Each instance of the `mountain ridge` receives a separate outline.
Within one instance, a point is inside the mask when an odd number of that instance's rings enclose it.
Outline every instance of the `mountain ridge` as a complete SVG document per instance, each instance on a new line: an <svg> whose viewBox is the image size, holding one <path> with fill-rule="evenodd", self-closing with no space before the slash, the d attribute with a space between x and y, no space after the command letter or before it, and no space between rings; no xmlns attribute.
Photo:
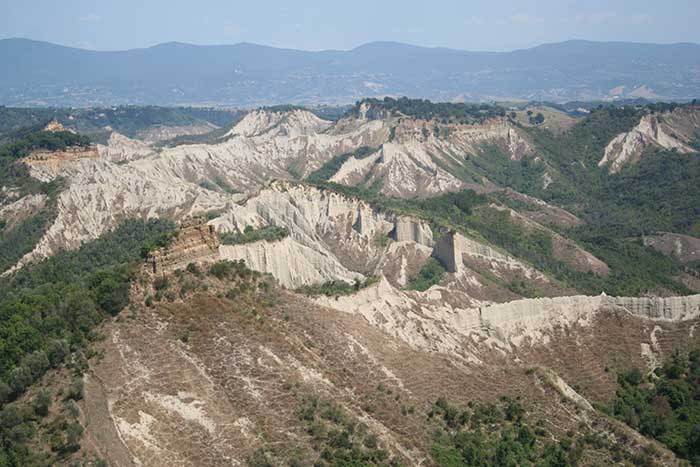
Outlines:
<svg viewBox="0 0 700 467"><path fill-rule="evenodd" d="M506 52L481 52L438 47L425 47L388 41L372 42L347 50L309 51L279 48L243 42L230 45L203 45L169 42L145 48L116 51L94 51L21 38L0 39L0 61L7 71L0 79L0 103L12 105L187 104L213 103L251 107L283 103L311 104L328 103L351 103L363 97L402 95L445 101L546 100L557 102L635 96L635 89L657 99L691 99L700 95L700 45L691 43L661 44L619 42L567 41Z"/></svg>

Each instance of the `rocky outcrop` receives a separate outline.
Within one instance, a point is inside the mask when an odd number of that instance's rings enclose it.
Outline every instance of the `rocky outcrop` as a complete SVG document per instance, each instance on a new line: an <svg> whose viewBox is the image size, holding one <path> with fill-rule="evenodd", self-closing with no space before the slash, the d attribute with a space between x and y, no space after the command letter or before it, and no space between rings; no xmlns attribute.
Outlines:
<svg viewBox="0 0 700 467"><path fill-rule="evenodd" d="M434 246L433 234L430 226L424 222L413 218L400 216L395 219L394 227L390 234L393 239L398 242L402 242L407 241L430 247Z"/></svg>
<svg viewBox="0 0 700 467"><path fill-rule="evenodd" d="M43 128L43 131L52 132L73 131L65 128L58 120L54 118Z"/></svg>
<svg viewBox="0 0 700 467"><path fill-rule="evenodd" d="M512 351L519 348L548 344L555 334L563 330L570 334L575 329L590 327L601 313L625 313L637 319L674 323L700 319L700 295L664 298L638 298L599 296L574 296L519 300L498 304L467 299L461 301L462 306L451 305L445 294L450 294L450 286L433 288L425 292L408 292L397 289L384 279L377 284L348 297L323 297L316 299L317 303L345 312L362 315L371 324L419 349L447 353L478 362L482 353L495 347L503 351ZM463 271L460 275L469 280Z"/></svg>
<svg viewBox="0 0 700 467"><path fill-rule="evenodd" d="M65 167L81 160L96 160L101 157L96 147L69 147L59 151L49 151L41 150L32 152L30 155L22 159L23 163L30 167L33 172L45 174L39 178L46 180L56 177L61 171Z"/></svg>
<svg viewBox="0 0 700 467"><path fill-rule="evenodd" d="M349 185L381 183L384 194L401 197L428 196L449 191L455 191L472 186L464 181L454 169L462 164L464 155L482 156L486 145L497 145L513 159L520 159L533 151L530 144L506 119L493 119L480 124L443 124L438 122L404 118L394 125L394 138L389 142L384 144L376 153L360 159L350 157L330 180ZM473 185L479 186L481 182L474 181Z"/></svg>
<svg viewBox="0 0 700 467"><path fill-rule="evenodd" d="M463 254L488 260L494 260L502 262L511 262L515 260L507 256L482 243L477 242L455 232L447 232L442 235L440 239L436 244L432 255L441 262L448 272L457 273L464 270Z"/></svg>
<svg viewBox="0 0 700 467"><path fill-rule="evenodd" d="M594 297L578 296L520 300L507 303L488 306L480 309L481 325L500 340L517 345L526 340L535 343L548 341L547 334L557 328L564 328L576 325L586 326L590 324L597 313L609 311L622 311L643 319L670 321L682 321L700 318L700 295L663 298L646 298L612 297L604 295Z"/></svg>
<svg viewBox="0 0 700 467"><path fill-rule="evenodd" d="M357 278L361 280L365 277L361 274L352 272L347 269L334 257L320 253L287 237L280 241L272 242L262 241L238 245L222 245L218 248L221 259L236 260L244 260L251 269L273 275L280 284L287 288L294 289L304 285L325 283L334 280L342 280L348 282L352 282Z"/></svg>
<svg viewBox="0 0 700 467"><path fill-rule="evenodd" d="M43 194L30 194L0 208L0 219L4 224L4 228L0 230L10 230L39 211L45 204L48 198Z"/></svg>
<svg viewBox="0 0 700 467"><path fill-rule="evenodd" d="M112 132L109 138L107 145L98 145L100 156L106 160L118 163L124 163L132 160L139 159L154 154L154 150L149 147L146 143L138 140L129 138L117 132Z"/></svg>
<svg viewBox="0 0 700 467"><path fill-rule="evenodd" d="M219 260L219 239L213 227L206 224L202 218L188 220L183 223L168 247L154 251L149 255L147 262L149 271L154 274L167 274L177 269L183 269L190 263L196 263L205 261L210 262Z"/></svg>
<svg viewBox="0 0 700 467"><path fill-rule="evenodd" d="M236 125L229 132L226 136L236 136L251 137L260 136L265 134L269 136L292 136L311 135L324 132L332 125L331 122L322 119L310 112L300 109L288 111L258 110L249 113Z"/></svg>
<svg viewBox="0 0 700 467"><path fill-rule="evenodd" d="M137 137L147 145L153 145L157 143L175 138L179 136L190 135L200 135L208 133L219 127L208 122L201 123L188 125L155 125L147 128L139 132Z"/></svg>
<svg viewBox="0 0 700 467"><path fill-rule="evenodd" d="M94 239L129 217L148 218L165 217L178 221L201 214L213 209L221 209L231 202L231 198L172 177L168 172L153 169L149 160L139 160L124 164L117 164L100 159L76 161L71 165L61 167L59 174L67 179L69 186L57 197L57 218L32 251L20 260L19 267L31 261L39 260L60 250L77 248L84 242ZM30 173L38 178L51 175L33 168Z"/></svg>
<svg viewBox="0 0 700 467"><path fill-rule="evenodd" d="M597 165L602 166L608 166L611 173L616 173L625 165L637 162L646 148L650 146L655 146L666 149L674 149L682 153L689 153L694 150L688 145L688 138L683 136L679 129L688 122L676 122L687 118L694 119L686 115L686 111L661 114L661 116L654 114L650 114L643 116L638 125L630 131L617 135L607 146L603 157ZM696 114L695 119L695 128L691 136L695 136L695 133L700 127Z"/></svg>
<svg viewBox="0 0 700 467"><path fill-rule="evenodd" d="M651 247L666 254L676 256L680 261L685 263L695 261L700 261L700 238L680 234L664 232L658 234L644 237L643 244Z"/></svg>

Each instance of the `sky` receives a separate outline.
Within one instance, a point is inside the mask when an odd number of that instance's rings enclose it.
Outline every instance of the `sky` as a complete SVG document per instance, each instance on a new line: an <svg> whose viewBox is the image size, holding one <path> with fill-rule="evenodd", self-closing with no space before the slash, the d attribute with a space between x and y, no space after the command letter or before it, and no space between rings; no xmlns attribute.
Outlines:
<svg viewBox="0 0 700 467"><path fill-rule="evenodd" d="M700 0L479 0L342 0L189 0L0 0L0 38L20 37L97 50L120 50L152 46L159 43L175 41L199 44L228 44L250 42L272 46L308 50L349 49L371 41L394 41L426 46L438 46L469 50L510 50L572 39L668 43L675 42L700 42Z"/></svg>

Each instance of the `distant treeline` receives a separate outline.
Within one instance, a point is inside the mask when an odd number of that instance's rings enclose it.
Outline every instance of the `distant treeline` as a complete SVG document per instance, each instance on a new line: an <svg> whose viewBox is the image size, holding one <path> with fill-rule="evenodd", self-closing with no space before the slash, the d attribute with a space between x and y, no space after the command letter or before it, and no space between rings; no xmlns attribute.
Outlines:
<svg viewBox="0 0 700 467"><path fill-rule="evenodd" d="M480 122L490 118L506 116L506 109L500 105L490 104L448 103L436 103L422 99L412 99L405 97L397 99L386 97L382 99L369 98L357 102L355 106L348 113L352 115L359 116L362 105L369 105L376 112L387 112L391 114L402 114L409 117L427 120L437 119L444 123L459 123L466 124Z"/></svg>

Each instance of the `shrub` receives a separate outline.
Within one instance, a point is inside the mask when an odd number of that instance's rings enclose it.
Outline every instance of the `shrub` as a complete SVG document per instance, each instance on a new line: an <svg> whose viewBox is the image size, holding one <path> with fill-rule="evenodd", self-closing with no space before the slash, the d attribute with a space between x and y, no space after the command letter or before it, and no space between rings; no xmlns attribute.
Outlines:
<svg viewBox="0 0 700 467"><path fill-rule="evenodd" d="M52 398L51 393L49 389L44 388L39 391L35 397L33 404L35 413L40 416L45 417L48 413L52 402Z"/></svg>
<svg viewBox="0 0 700 467"><path fill-rule="evenodd" d="M24 391L33 381L32 373L27 367L23 366L16 366L9 374L9 384L12 390L16 395Z"/></svg>
<svg viewBox="0 0 700 467"><path fill-rule="evenodd" d="M81 400L84 396L84 383L82 377L75 377L68 389L66 398L70 400Z"/></svg>
<svg viewBox="0 0 700 467"><path fill-rule="evenodd" d="M230 245L251 243L264 240L264 241L271 242L278 241L289 236L289 232L285 227L271 226L266 226L259 229L255 229L251 226L247 226L242 233L224 233L220 235L221 243Z"/></svg>
<svg viewBox="0 0 700 467"><path fill-rule="evenodd" d="M54 339L49 342L47 348L47 355L51 366L55 367L61 363L70 352L70 347L68 343L65 339Z"/></svg>
<svg viewBox="0 0 700 467"><path fill-rule="evenodd" d="M441 282L446 272L444 266L436 259L431 257L421 269L416 277L410 278L407 287L412 290L423 291L427 290L431 287Z"/></svg>
<svg viewBox="0 0 700 467"><path fill-rule="evenodd" d="M46 355L44 351L38 350L26 356L23 360L23 365L27 367L29 370L34 381L35 380L41 377L46 371L50 365L49 360Z"/></svg>
<svg viewBox="0 0 700 467"><path fill-rule="evenodd" d="M10 398L12 394L12 390L9 385L5 382L1 380L0 381L0 404L3 404L7 402Z"/></svg>
<svg viewBox="0 0 700 467"><path fill-rule="evenodd" d="M169 288L170 287L170 283L168 278L163 276L160 276L154 280L153 286L154 290L159 291L163 291Z"/></svg>

